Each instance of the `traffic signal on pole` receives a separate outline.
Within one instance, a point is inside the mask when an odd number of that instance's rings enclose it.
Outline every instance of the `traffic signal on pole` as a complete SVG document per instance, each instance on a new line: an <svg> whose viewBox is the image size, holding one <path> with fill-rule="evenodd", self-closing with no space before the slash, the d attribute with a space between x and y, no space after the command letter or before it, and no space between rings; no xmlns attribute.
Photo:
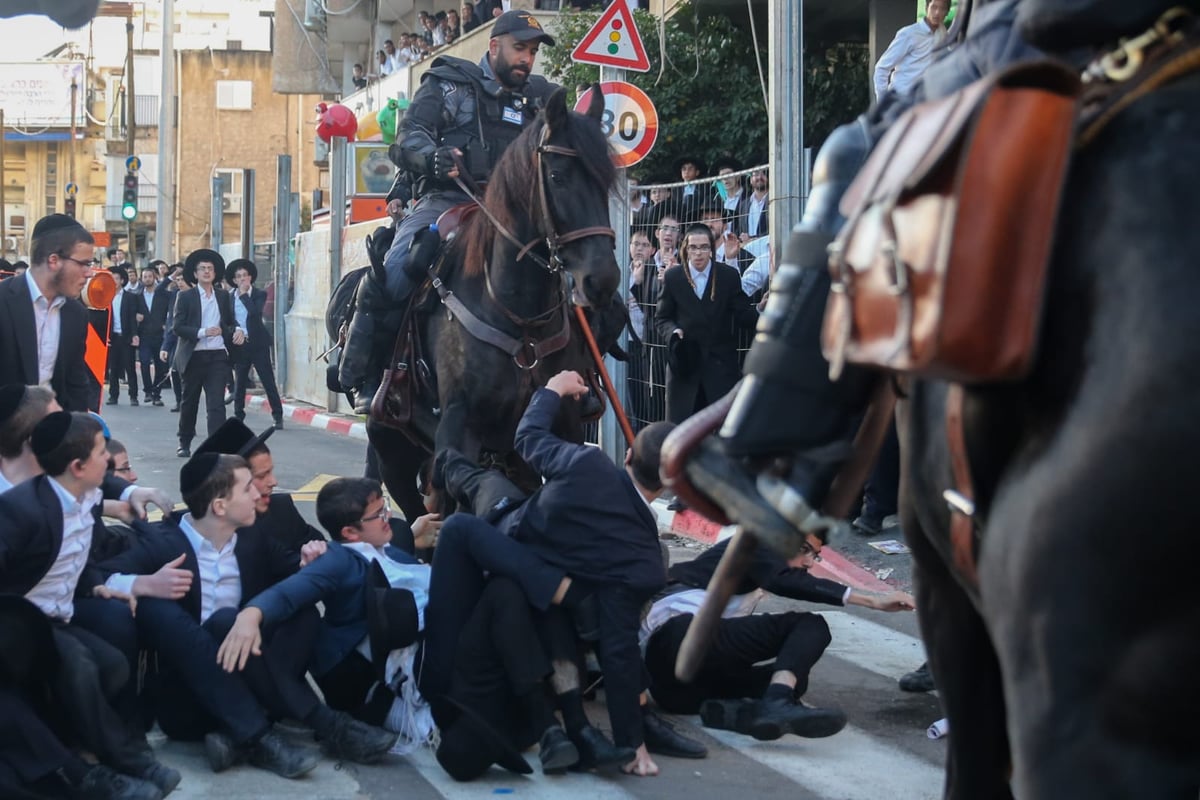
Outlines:
<svg viewBox="0 0 1200 800"><path fill-rule="evenodd" d="M64 213L71 218L75 218L76 214L76 201L74 197L66 197L64 203Z"/></svg>
<svg viewBox="0 0 1200 800"><path fill-rule="evenodd" d="M123 199L121 213L122 218L127 221L131 221L137 216L138 210L137 206L138 202L138 176L136 172L128 171L124 179Z"/></svg>

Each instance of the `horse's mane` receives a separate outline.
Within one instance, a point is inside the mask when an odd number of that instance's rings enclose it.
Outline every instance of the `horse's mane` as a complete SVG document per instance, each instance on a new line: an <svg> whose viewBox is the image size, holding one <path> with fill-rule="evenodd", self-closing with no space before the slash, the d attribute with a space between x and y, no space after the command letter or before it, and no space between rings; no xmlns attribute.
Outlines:
<svg viewBox="0 0 1200 800"><path fill-rule="evenodd" d="M536 149L542 130L546 124L544 111L507 149L493 170L482 202L502 225L517 235L516 213L521 210L532 209L537 201ZM598 125L584 115L568 111L566 129L566 141L557 143L574 149L579 155L579 162L587 176L590 186L580 188L612 192L618 172L612 162L609 146ZM482 214L473 214L459 236L465 248L461 274L472 276L482 275L485 262L490 255L497 234L494 225Z"/></svg>

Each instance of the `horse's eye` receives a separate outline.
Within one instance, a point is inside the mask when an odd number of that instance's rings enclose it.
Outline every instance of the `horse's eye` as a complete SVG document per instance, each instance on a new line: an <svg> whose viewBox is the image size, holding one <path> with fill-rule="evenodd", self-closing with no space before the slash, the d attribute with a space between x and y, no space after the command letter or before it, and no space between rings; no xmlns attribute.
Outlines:
<svg viewBox="0 0 1200 800"><path fill-rule="evenodd" d="M564 182L564 178L562 173L558 170L551 170L549 173L549 177L552 182L557 185L562 185Z"/></svg>

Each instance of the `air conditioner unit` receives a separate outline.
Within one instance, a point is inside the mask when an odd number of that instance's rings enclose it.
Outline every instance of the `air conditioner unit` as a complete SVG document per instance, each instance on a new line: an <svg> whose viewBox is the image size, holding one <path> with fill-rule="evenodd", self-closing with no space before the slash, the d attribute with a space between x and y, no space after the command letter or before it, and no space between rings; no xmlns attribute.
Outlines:
<svg viewBox="0 0 1200 800"><path fill-rule="evenodd" d="M241 194L224 194L222 197L222 212L228 214L242 214L242 201L243 199Z"/></svg>
<svg viewBox="0 0 1200 800"><path fill-rule="evenodd" d="M13 237L5 237L3 241L3 245L5 252L16 252L18 249L19 243L17 238Z"/></svg>

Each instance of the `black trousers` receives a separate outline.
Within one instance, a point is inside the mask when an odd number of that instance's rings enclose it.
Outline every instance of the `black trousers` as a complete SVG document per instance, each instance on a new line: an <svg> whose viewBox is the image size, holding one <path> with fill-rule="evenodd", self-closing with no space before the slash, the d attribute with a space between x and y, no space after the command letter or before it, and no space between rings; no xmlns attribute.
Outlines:
<svg viewBox="0 0 1200 800"><path fill-rule="evenodd" d="M382 720L378 715L379 703L372 703L369 707L366 699L377 682L376 672L371 662L356 650L352 650L346 657L327 672L319 676L313 676L324 697L325 704L330 708L346 712L373 725L382 725ZM390 707L390 700L396 696L380 684L375 692L386 692L387 698L381 698Z"/></svg>
<svg viewBox="0 0 1200 800"><path fill-rule="evenodd" d="M705 698L759 698L764 693L774 672L784 670L791 671L797 678L795 697L805 694L809 673L831 641L828 625L821 615L803 612L789 612L780 614L759 614L720 620L714 640L695 679L690 683L683 683L675 677L675 665L681 643L693 616L689 614L674 617L656 631L649 640L645 656L645 664L651 680L651 691L658 705L671 713L696 714Z"/></svg>
<svg viewBox="0 0 1200 800"><path fill-rule="evenodd" d="M497 730L509 736L514 747L519 750L531 745L546 728L556 723L545 700L544 681L551 671L551 665L536 631L533 610L519 584L503 575L488 580L469 618L461 631L453 667L453 680L450 694L456 701L482 715Z"/></svg>
<svg viewBox="0 0 1200 800"><path fill-rule="evenodd" d="M183 386L178 432L180 444L189 447L196 434L196 426L201 390L205 396L207 419L207 435L211 435L226 419L224 396L229 370L228 358L224 350L201 350L193 353L182 376Z"/></svg>
<svg viewBox="0 0 1200 800"><path fill-rule="evenodd" d="M55 683L55 692L62 702L64 716L83 746L95 754L101 762L121 772L138 774L154 760L143 734L118 714L110 702L123 689L130 678L128 663L121 653L102 639L77 626L69 624L55 624L53 630L54 639L61 655L61 668Z"/></svg>
<svg viewBox="0 0 1200 800"><path fill-rule="evenodd" d="M110 703L124 721L146 720L137 695L137 680L140 652L139 638L136 623L127 603L117 600L107 600L93 597L75 599L72 626L84 629L117 650L127 662L130 678L118 692L110 698Z"/></svg>
<svg viewBox="0 0 1200 800"><path fill-rule="evenodd" d="M161 399L162 384L168 380L168 369L166 363L159 357L162 350L162 340L148 340L143 337L137 347L143 386L146 396L157 399Z"/></svg>
<svg viewBox="0 0 1200 800"><path fill-rule="evenodd" d="M203 626L177 602L158 598L144 598L138 603L137 626L146 646L158 653L160 690L157 719L163 732L173 739L188 741L199 740L209 731L220 730L228 734L239 744L255 739L269 728L270 723L260 704L241 674L225 672L217 662L217 652L223 637L218 639L214 632L216 614Z"/></svg>
<svg viewBox="0 0 1200 800"><path fill-rule="evenodd" d="M64 745L54 730L42 719L22 696L6 687L0 687L0 719L4 720L0 728L0 795L8 800L22 800L26 798L65 797L69 795L69 785L77 783L89 767Z"/></svg>
<svg viewBox="0 0 1200 800"><path fill-rule="evenodd" d="M234 348L233 361L235 378L234 401L234 412L241 419L244 415L245 399L250 367L255 368L261 382L273 415L277 419L282 417L283 409L274 374L269 347L265 342L261 344L248 344Z"/></svg>
<svg viewBox="0 0 1200 800"><path fill-rule="evenodd" d="M445 694L450 688L460 636L475 610L487 584L484 572L513 579L523 592L526 602L542 610L548 608L564 575L562 571L545 563L526 547L504 535L486 521L460 512L447 519L440 533L432 568L428 603L425 613L425 634L419 679L421 693L431 701Z"/></svg>
<svg viewBox="0 0 1200 800"><path fill-rule="evenodd" d="M138 399L138 381L136 364L137 349L129 343L131 338L126 334L112 332L110 336L110 343L107 353L106 373L109 389L109 399L114 400L118 399L121 380L126 382L131 401Z"/></svg>

